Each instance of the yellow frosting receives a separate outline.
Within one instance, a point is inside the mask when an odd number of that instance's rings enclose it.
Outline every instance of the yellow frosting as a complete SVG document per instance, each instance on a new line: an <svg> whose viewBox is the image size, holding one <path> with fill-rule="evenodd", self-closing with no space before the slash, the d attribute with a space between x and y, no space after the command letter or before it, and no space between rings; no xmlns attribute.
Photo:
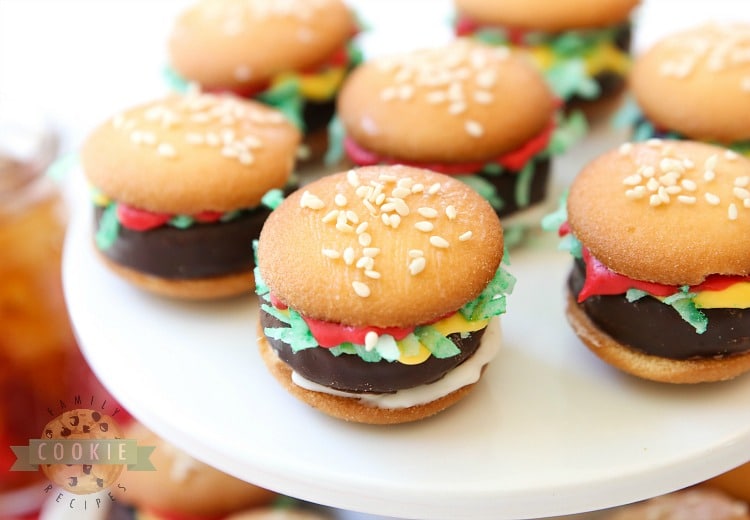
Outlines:
<svg viewBox="0 0 750 520"><path fill-rule="evenodd" d="M466 320L460 312L457 312L452 315L431 325L434 328L441 334L445 336L455 333L467 333L479 330L485 328L488 324L490 320L482 320L470 321ZM397 361L404 364L413 365L418 364L427 360L430 356L430 351L421 343L417 354L409 356L404 354L404 349L400 341L396 341L401 354Z"/></svg>
<svg viewBox="0 0 750 520"><path fill-rule="evenodd" d="M274 77L270 88L290 80L295 80L298 82L301 96L306 99L317 101L325 101L334 97L341 85L346 75L346 68L341 66L323 68L325 69L312 73L297 74L291 73L284 73Z"/></svg>
<svg viewBox="0 0 750 520"><path fill-rule="evenodd" d="M611 42L602 42L585 55L581 56L587 73L592 77L603 72L613 72L621 74L626 73L630 65L630 59L628 55ZM538 66L544 70L548 69L554 65L555 59L555 55L550 46L546 45L537 45L527 49L533 60Z"/></svg>
<svg viewBox="0 0 750 520"><path fill-rule="evenodd" d="M722 290L718 291L701 291L695 296L694 301L697 308L750 308L750 282L737 282Z"/></svg>

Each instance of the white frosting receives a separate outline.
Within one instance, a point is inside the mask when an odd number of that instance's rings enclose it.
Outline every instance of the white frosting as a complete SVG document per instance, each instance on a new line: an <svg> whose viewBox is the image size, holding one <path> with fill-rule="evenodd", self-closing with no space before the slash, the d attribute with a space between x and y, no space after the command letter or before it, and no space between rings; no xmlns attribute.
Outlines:
<svg viewBox="0 0 750 520"><path fill-rule="evenodd" d="M499 350L501 338L499 319L494 317L490 322L476 352L464 362L437 381L412 388L385 394L361 394L344 392L329 388L308 380L295 372L292 373L292 381L297 385L308 390L339 396L358 399L364 404L379 408L390 409L397 409L420 405L433 401L451 393L463 387L477 382L481 375L482 368L493 359Z"/></svg>

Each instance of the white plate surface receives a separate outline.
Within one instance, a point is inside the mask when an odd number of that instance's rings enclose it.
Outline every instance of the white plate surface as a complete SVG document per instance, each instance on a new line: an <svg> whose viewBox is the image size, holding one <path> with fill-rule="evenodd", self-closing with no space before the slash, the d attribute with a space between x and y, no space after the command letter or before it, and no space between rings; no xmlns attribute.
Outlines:
<svg viewBox="0 0 750 520"><path fill-rule="evenodd" d="M674 386L642 381L620 373L598 361L571 332L564 317L564 280L572 260L556 249L556 236L534 233L524 249L513 250L511 271L519 280L503 322L502 349L471 396L435 417L415 424L379 427L350 424L326 417L288 395L267 372L256 349L257 304L253 296L215 303L182 303L145 294L115 277L100 264L90 244L90 214L83 204L71 224L64 256L64 283L70 312L87 359L111 392L145 424L186 451L231 474L282 493L329 506L374 514L413 518L532 518L596 510L652 496L701 481L746 461L750 452L750 376L712 385ZM601 130L556 166L556 191L582 163L620 138Z"/></svg>

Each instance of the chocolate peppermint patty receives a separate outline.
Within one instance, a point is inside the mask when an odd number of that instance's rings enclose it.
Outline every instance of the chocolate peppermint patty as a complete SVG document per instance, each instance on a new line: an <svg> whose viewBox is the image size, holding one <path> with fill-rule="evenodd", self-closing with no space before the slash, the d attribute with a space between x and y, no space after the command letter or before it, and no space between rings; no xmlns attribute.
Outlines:
<svg viewBox="0 0 750 520"><path fill-rule="evenodd" d="M626 79L622 74L611 72L604 72L594 76L594 80L598 84L600 91L598 98L602 98L616 94L625 89L626 85ZM624 52L629 53L632 39L632 23L626 23L617 28L614 43L617 48ZM568 104L571 108L591 102L592 100L575 95L569 100Z"/></svg>
<svg viewBox="0 0 750 520"><path fill-rule="evenodd" d="M506 171L497 175L486 173L477 174L495 187L497 195L501 198L503 204L500 209L495 208L499 217L507 216L544 200L546 196L548 183L550 162L548 158L534 161L533 171L528 192L528 200L523 203L517 193L520 173L514 172L510 173Z"/></svg>
<svg viewBox="0 0 750 520"><path fill-rule="evenodd" d="M478 348L485 329L469 333L464 339L457 333L446 336L462 351L457 356L440 359L431 356L421 364L407 365L394 361L366 362L356 355L346 354L335 356L325 348L318 347L306 349L294 353L289 345L281 340L266 338L278 356L296 372L308 380L336 390L355 393L389 393L437 381L450 371L470 357ZM260 321L263 328L282 328L288 325L260 309Z"/></svg>
<svg viewBox="0 0 750 520"><path fill-rule="evenodd" d="M624 295L604 295L590 297L579 304L589 317L599 328L621 344L629 346L646 354L678 360L721 357L750 351L750 309L701 309L708 319L707 331L699 335L690 324L683 320L674 308L648 296L629 303ZM576 297L584 285L585 277L585 265L577 259L568 279L568 288Z"/></svg>
<svg viewBox="0 0 750 520"><path fill-rule="evenodd" d="M120 225L115 243L100 252L117 264L148 274L168 279L190 279L216 277L253 270L254 266L252 240L257 238L270 210L263 206L244 212L229 222L205 223L195 223L184 230L167 225L146 231L132 231ZM104 208L95 207L95 225L97 231Z"/></svg>

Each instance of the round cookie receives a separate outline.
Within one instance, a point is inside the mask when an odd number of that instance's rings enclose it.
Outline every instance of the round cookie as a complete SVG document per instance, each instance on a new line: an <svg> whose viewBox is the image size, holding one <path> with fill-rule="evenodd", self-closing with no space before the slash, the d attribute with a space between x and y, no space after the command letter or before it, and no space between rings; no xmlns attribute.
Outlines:
<svg viewBox="0 0 750 520"><path fill-rule="evenodd" d="M742 238L750 231L750 193L744 186L750 184L750 161L724 148L697 142L652 140L642 143L627 143L592 160L572 182L567 200L567 224L560 230L573 236L571 251L576 258L568 280L567 318L576 333L589 348L604 361L628 373L651 380L673 383L697 383L730 379L750 370L750 331L745 325L750 304L750 255Z"/></svg>
<svg viewBox="0 0 750 520"><path fill-rule="evenodd" d="M499 220L486 202L469 187L453 178L417 168L376 166L362 168L327 176L292 193L270 216L262 230L257 251L261 276L276 297L286 305L311 318L354 326L401 327L431 322L457 309L480 294L495 274L503 254L503 235ZM402 177L411 187L401 201L388 202ZM380 205L364 196L373 182L384 195ZM366 247L374 256L369 269L355 267L367 254ZM355 257L350 264L344 256L349 247ZM331 211L348 218L329 217ZM418 255L425 260L414 262L412 255ZM415 185L422 187L418 193L411 192ZM391 221L384 225L383 215ZM355 232L366 223L364 231Z"/></svg>
<svg viewBox="0 0 750 520"><path fill-rule="evenodd" d="M322 64L336 51L342 48L357 29L352 12L341 0L287 0L282 2L265 0L226 0L222 2L199 0L187 9L176 19L169 38L168 47L170 63L178 73L188 80L199 84L205 89L246 90L265 86L275 76L283 72L309 70Z"/></svg>
<svg viewBox="0 0 750 520"><path fill-rule="evenodd" d="M118 502L132 507L144 513L197 517L221 517L250 508L265 506L278 496L273 492L235 478L193 458L148 430L141 423L134 423L126 432L128 438L136 438L139 446L156 446L150 457L156 471L124 471L117 486L112 491Z"/></svg>
<svg viewBox="0 0 750 520"><path fill-rule="evenodd" d="M288 184L301 134L279 112L259 103L226 95L212 95L192 91L185 95L173 95L126 110L108 120L92 131L82 146L81 160L85 176L93 189L95 247L107 266L134 285L155 293L178 298L201 299L224 297L242 293L252 284L254 261L248 244L257 237L264 221Z"/></svg>
<svg viewBox="0 0 750 520"><path fill-rule="evenodd" d="M720 492L700 487L694 487L659 496L645 501L619 508L610 514L604 515L603 520L642 520L646 519L663 520L750 520L750 512L747 503L736 500Z"/></svg>
<svg viewBox="0 0 750 520"><path fill-rule="evenodd" d="M744 501L750 504L750 461L733 469L708 480L704 483L710 487L718 489L736 498Z"/></svg>
<svg viewBox="0 0 750 520"><path fill-rule="evenodd" d="M636 58L630 76L630 88L637 103L644 115L659 131L676 133L688 139L719 142L728 145L735 142L750 140L750 129L745 123L750 117L750 61L745 58L750 49L750 24L708 24L695 27L666 36Z"/></svg>
<svg viewBox="0 0 750 520"><path fill-rule="evenodd" d="M348 135L363 147L381 156L426 163L457 163L490 161L514 150L544 130L554 117L556 107L552 94L537 71L526 60L504 48L494 48L462 39L443 47L413 51L403 54L372 59L355 69L345 83L338 100L337 112Z"/></svg>
<svg viewBox="0 0 750 520"><path fill-rule="evenodd" d="M108 415L88 409L73 409L65 412L48 423L44 428L41 439L90 440L119 439L124 438L117 423ZM85 494L94 493L107 488L115 483L123 470L124 465L106 464L40 464L42 472L53 482L65 490L75 494Z"/></svg>
<svg viewBox="0 0 750 520"><path fill-rule="evenodd" d="M553 0L518 0L498 2L491 0L454 0L454 4L459 13L487 24L503 25L523 29L530 29L551 32L559 32L574 29L581 29L607 27L627 20L633 10L638 4L640 0L578 0L571 2L557 2Z"/></svg>
<svg viewBox="0 0 750 520"><path fill-rule="evenodd" d="M290 195L267 220L257 246L259 274L255 276L261 303L258 348L271 374L295 397L330 416L359 423L390 424L415 421L435 414L467 396L499 348L500 338L493 317L505 312L505 296L511 292L514 280L500 265L503 254L503 235L499 220L489 204L467 185L449 176L406 166L369 166L321 178Z"/></svg>

